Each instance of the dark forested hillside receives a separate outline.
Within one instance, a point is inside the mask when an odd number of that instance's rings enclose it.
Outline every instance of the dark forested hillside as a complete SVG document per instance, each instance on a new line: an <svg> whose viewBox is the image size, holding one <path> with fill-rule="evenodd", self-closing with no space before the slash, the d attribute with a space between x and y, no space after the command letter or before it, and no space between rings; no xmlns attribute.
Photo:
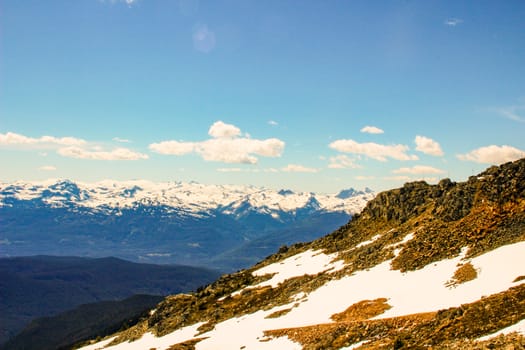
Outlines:
<svg viewBox="0 0 525 350"><path fill-rule="evenodd" d="M31 257L5 258L0 260L0 325L1 329L0 344L13 336L32 320L38 317L54 315L83 304L107 300L117 301L138 294L165 295L192 290L215 279L219 274L214 271L197 267L142 264L134 263L114 258L93 259L72 257L35 256Z"/></svg>

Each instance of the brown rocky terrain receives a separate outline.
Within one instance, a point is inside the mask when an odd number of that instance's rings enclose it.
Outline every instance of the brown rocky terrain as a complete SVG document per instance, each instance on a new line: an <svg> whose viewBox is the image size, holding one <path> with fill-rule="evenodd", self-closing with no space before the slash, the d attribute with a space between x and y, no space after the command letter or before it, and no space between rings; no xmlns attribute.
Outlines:
<svg viewBox="0 0 525 350"><path fill-rule="evenodd" d="M477 279L477 269L468 260L500 247L525 240L525 159L490 168L465 182L455 183L447 179L441 181L436 185L429 185L423 182L408 183L401 188L381 193L347 224L330 234L313 242L282 247L278 252L251 268L227 275L194 293L169 297L159 304L155 313L137 325L121 333L113 344L140 337L148 330L159 337L186 326L204 322L200 328L201 334L213 329L219 323L231 318L294 303L294 296L301 292L307 295L331 280L337 280L361 270L369 269L391 259L391 268L402 272L419 270L432 263L459 256L466 249L464 261L450 277L448 288ZM517 284L509 289L460 306L436 311L390 318L373 319L391 307L386 299L364 300L356 304L343 306L341 313L333 314L331 323L302 327L265 331L268 338L285 336L303 345L303 349L338 349L362 341L360 349L493 349L497 348L524 349L524 336L513 334L502 336L486 341L475 341L480 337L497 331L525 319L525 287L521 274L513 281ZM251 272L308 250L320 250L326 253L338 253L336 260L344 260L345 267L334 272L326 271L315 274L293 277L274 287L249 288L273 276L254 276ZM195 339L172 349L192 349L200 340ZM267 316L277 318L291 311L288 307Z"/></svg>

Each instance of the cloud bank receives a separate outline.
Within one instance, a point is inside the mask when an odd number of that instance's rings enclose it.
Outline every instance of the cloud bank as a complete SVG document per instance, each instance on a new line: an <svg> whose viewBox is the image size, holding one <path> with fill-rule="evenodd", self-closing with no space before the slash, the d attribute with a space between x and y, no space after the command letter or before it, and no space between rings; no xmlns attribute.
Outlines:
<svg viewBox="0 0 525 350"><path fill-rule="evenodd" d="M87 143L85 140L77 138L71 137L65 137L43 136L39 138L34 138L11 132L8 132L4 134L0 134L0 145L13 145L44 146L74 146L83 145Z"/></svg>
<svg viewBox="0 0 525 350"><path fill-rule="evenodd" d="M108 151L104 151L101 147L82 139L73 137L66 137L44 136L37 138L30 137L12 132L8 132L4 134L0 134L0 146L5 146L26 149L55 149L59 155L66 157L80 159L103 160L130 160L149 159L148 155L133 151L129 149L121 147ZM122 142L122 138L116 141ZM50 169L45 169L41 168L41 170L52 170Z"/></svg>
<svg viewBox="0 0 525 350"><path fill-rule="evenodd" d="M389 158L400 160L418 160L418 156L407 154L409 147L405 145L385 145L374 143L359 143L350 139L341 139L330 143L329 147L343 153L347 153L364 155L379 161L385 161Z"/></svg>
<svg viewBox="0 0 525 350"><path fill-rule="evenodd" d="M166 155L175 155L180 156L194 153L200 155L204 160L228 163L256 164L259 159L255 156L272 157L280 157L285 147L285 143L279 139L273 138L262 140L250 138L246 136L242 136L241 130L236 126L219 121L216 121L209 129L208 133L212 138L207 140L196 142L190 142L171 140L150 144L149 149L154 152Z"/></svg>
<svg viewBox="0 0 525 350"><path fill-rule="evenodd" d="M38 168L38 170L45 171L54 171L58 169L54 166L50 165L44 165L46 166L42 166Z"/></svg>
<svg viewBox="0 0 525 350"><path fill-rule="evenodd" d="M67 147L65 148L61 148L56 152L60 155L66 157L79 159L98 160L134 160L149 159L148 155L133 151L126 148L117 148L110 151L96 150L90 150L79 147Z"/></svg>
<svg viewBox="0 0 525 350"><path fill-rule="evenodd" d="M465 154L461 154L457 155L458 159L465 161L470 161L480 163L491 164L498 165L507 162L516 160L525 157L525 151L516 148L511 146L505 145L500 146L494 145L488 145L490 146L481 147L470 152Z"/></svg>
<svg viewBox="0 0 525 350"><path fill-rule="evenodd" d="M316 173L319 171L318 169L306 167L302 165L294 164L290 164L288 165L282 169L282 171L287 172L293 172L312 173Z"/></svg>

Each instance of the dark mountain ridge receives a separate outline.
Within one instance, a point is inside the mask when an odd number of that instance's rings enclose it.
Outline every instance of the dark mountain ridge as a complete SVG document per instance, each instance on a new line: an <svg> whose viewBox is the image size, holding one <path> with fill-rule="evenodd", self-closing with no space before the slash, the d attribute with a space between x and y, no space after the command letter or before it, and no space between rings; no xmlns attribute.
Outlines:
<svg viewBox="0 0 525 350"><path fill-rule="evenodd" d="M123 327L134 325L141 317L145 317L151 308L163 299L163 296L143 295L135 295L124 300L114 301L104 301L93 303L83 304L75 308L51 317L45 317L34 320L21 332L0 347L7 350L27 350L31 349L46 350L63 350L70 349L76 343L98 336L103 336L117 331Z"/></svg>
<svg viewBox="0 0 525 350"><path fill-rule="evenodd" d="M1 343L14 335L32 320L38 317L54 315L82 304L103 301L114 301L123 299L136 294L165 295L193 290L202 285L210 282L218 276L218 272L207 269L194 267L145 264L134 263L111 257L96 259L73 257L35 256L30 257L0 258L0 311Z"/></svg>

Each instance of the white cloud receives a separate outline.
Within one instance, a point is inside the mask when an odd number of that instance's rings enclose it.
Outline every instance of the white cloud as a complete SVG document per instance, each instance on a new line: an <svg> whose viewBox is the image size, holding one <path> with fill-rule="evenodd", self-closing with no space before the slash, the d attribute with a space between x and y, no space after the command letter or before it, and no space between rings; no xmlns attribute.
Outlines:
<svg viewBox="0 0 525 350"><path fill-rule="evenodd" d="M355 168L360 168L359 164L355 164L355 160L350 158L346 155L341 154L336 156L330 157L330 162L328 166L330 168L334 169Z"/></svg>
<svg viewBox="0 0 525 350"><path fill-rule="evenodd" d="M371 158L381 161L385 161L389 158L400 160L418 160L417 155L410 155L406 153L409 149L409 147L405 145L385 145L374 143L359 143L350 139L342 139L330 143L329 147L338 151L348 153L365 155Z"/></svg>
<svg viewBox="0 0 525 350"><path fill-rule="evenodd" d="M45 171L54 171L58 169L54 166L50 165L45 165L47 166L42 166L38 168L38 170Z"/></svg>
<svg viewBox="0 0 525 350"><path fill-rule="evenodd" d="M17 145L24 146L22 145L31 146L73 146L83 145L87 142L82 139L71 137L65 137L43 136L38 138L34 138L12 132L8 132L4 134L0 134L0 145Z"/></svg>
<svg viewBox="0 0 525 350"><path fill-rule="evenodd" d="M204 160L211 161L217 161L227 163L237 163L256 164L258 160L254 155L269 157L276 157L280 156L284 148L284 142L275 138L263 140L252 139L248 138L234 138L230 139L213 139L198 143L195 151L201 155Z"/></svg>
<svg viewBox="0 0 525 350"><path fill-rule="evenodd" d="M384 132L383 130L374 126L366 126L359 130L363 133L378 134L383 134Z"/></svg>
<svg viewBox="0 0 525 350"><path fill-rule="evenodd" d="M461 154L457 155L458 159L465 161L474 161L472 162L491 164L498 165L507 162L516 160L525 157L525 151L516 148L511 146L505 145L500 146L494 145L488 145L490 146L481 147L470 152L466 154Z"/></svg>
<svg viewBox="0 0 525 350"><path fill-rule="evenodd" d="M214 31L209 30L207 24L199 24L194 27L193 36L193 44L195 49L199 51L204 53L208 53L212 51L215 47L216 43L216 39Z"/></svg>
<svg viewBox="0 0 525 350"><path fill-rule="evenodd" d="M209 129L208 134L213 137L216 138L231 138L236 136L240 136L241 132L239 128L231 124L227 124L221 121L216 121Z"/></svg>
<svg viewBox="0 0 525 350"><path fill-rule="evenodd" d="M282 167L282 171L287 172L295 172L312 173L316 173L319 171L318 169L306 167L302 165L294 164L290 164L283 168Z"/></svg>
<svg viewBox="0 0 525 350"><path fill-rule="evenodd" d="M130 150L126 148L117 148L110 151L104 151L103 147L79 138L71 137L42 136L38 138L34 138L19 134L8 132L4 134L0 134L0 146L3 145L14 147L19 147L25 149L56 149L57 153L65 157L84 159L111 160L129 160L148 159L147 155ZM113 140L122 142L129 141L121 139L115 138ZM41 153L39 155L47 156L47 153ZM50 169L45 169L41 168L41 170L52 170Z"/></svg>
<svg viewBox="0 0 525 350"><path fill-rule="evenodd" d="M430 138L423 136L418 135L415 137L416 149L416 150L429 155L438 156L443 156L444 154L439 143Z"/></svg>
<svg viewBox="0 0 525 350"><path fill-rule="evenodd" d="M60 148L57 153L65 157L80 159L99 160L132 160L149 159L148 155L136 152L126 148L116 148L111 151L95 150L89 150L79 147L72 146L70 147Z"/></svg>
<svg viewBox="0 0 525 350"><path fill-rule="evenodd" d="M231 172L235 173L239 172L250 173L262 173L260 172L269 173L275 173L279 172L279 170L274 168L266 168L262 169L256 168L219 168L215 169L219 172L223 172L226 173Z"/></svg>
<svg viewBox="0 0 525 350"><path fill-rule="evenodd" d="M515 106L510 106L506 107L496 108L495 111L504 117L511 120L519 122L525 123L525 105L513 105Z"/></svg>
<svg viewBox="0 0 525 350"><path fill-rule="evenodd" d="M419 165L415 165L417 166L409 167L405 167L397 169L392 171L392 173L397 174L440 174L446 172L443 170L439 169L429 166Z"/></svg>
<svg viewBox="0 0 525 350"><path fill-rule="evenodd" d="M458 18L449 18L444 21L444 24L448 26L454 27L463 23L463 20Z"/></svg>
<svg viewBox="0 0 525 350"><path fill-rule="evenodd" d="M132 142L130 140L117 137L114 137L112 140L116 142L124 143L128 143Z"/></svg>
<svg viewBox="0 0 525 350"><path fill-rule="evenodd" d="M245 171L244 169L240 168L217 168L219 169L215 169L219 172L226 172L224 173L233 172L241 172Z"/></svg>
<svg viewBox="0 0 525 350"><path fill-rule="evenodd" d="M154 143L149 145L149 149L154 152L161 154L170 155L175 155L179 156L182 155L189 154L195 151L197 143L189 142L177 141L173 140L171 141L163 141L158 143Z"/></svg>
<svg viewBox="0 0 525 350"><path fill-rule="evenodd" d="M213 124L210 128L208 134L214 138L203 141L197 142L173 141L164 141L157 143L150 144L149 149L154 152L167 155L182 155L194 153L199 154L205 161L214 161L226 163L235 163L256 164L259 159L255 156L274 157L279 157L282 153L286 144L279 139L273 138L263 140L253 139L246 136L242 137L240 129L233 125L224 123L220 121Z"/></svg>
<svg viewBox="0 0 525 350"><path fill-rule="evenodd" d="M273 120L269 120L268 123L269 125L274 126L278 126L278 122L277 122Z"/></svg>
<svg viewBox="0 0 525 350"><path fill-rule="evenodd" d="M369 176L360 175L353 177L357 180L363 181L366 180L371 180L375 179L375 176Z"/></svg>

